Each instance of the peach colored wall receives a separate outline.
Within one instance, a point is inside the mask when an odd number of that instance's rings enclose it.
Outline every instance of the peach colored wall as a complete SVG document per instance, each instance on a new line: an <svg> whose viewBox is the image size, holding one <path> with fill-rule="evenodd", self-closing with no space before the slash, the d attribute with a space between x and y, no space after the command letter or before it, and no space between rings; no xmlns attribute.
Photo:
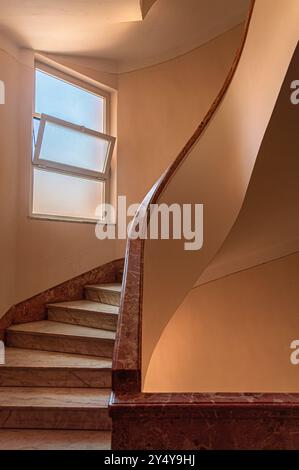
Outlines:
<svg viewBox="0 0 299 470"><path fill-rule="evenodd" d="M272 262L240 272L196 288L192 290L165 330L152 357L145 383L145 390L159 392L299 392L299 366L290 365L290 343L299 337L299 276L299 253Z"/></svg>
<svg viewBox="0 0 299 470"><path fill-rule="evenodd" d="M281 257L299 250L299 170L298 147L299 107L292 105L290 99L290 86L295 77L299 77L299 45L298 45L292 60L257 158L253 173L242 209L234 226L219 252L198 280L197 285L252 266Z"/></svg>
<svg viewBox="0 0 299 470"><path fill-rule="evenodd" d="M109 91L118 89L118 75L116 72L116 67L114 61L102 60L94 58L77 56L76 57L72 56L57 54L48 54L36 54L37 58L42 57L49 60L49 65L51 65L51 61L62 66L72 70L91 80L91 84L97 85L99 82L110 90Z"/></svg>
<svg viewBox="0 0 299 470"><path fill-rule="evenodd" d="M17 218L16 210L17 206L17 164L18 152L16 135L18 131L18 65L16 60L12 54L8 54L5 50L0 49L0 79L5 83L6 101L4 105L0 105L0 194L1 216L0 245L0 315L10 307L14 299L15 283L15 277Z"/></svg>
<svg viewBox="0 0 299 470"><path fill-rule="evenodd" d="M242 37L243 27L239 26L212 41L193 51L180 57L156 66L119 75L118 154L118 193L127 195L129 204L141 202L144 196L166 168L171 164L192 134L207 112L225 80ZM119 251L123 252L123 244L119 243Z"/></svg>

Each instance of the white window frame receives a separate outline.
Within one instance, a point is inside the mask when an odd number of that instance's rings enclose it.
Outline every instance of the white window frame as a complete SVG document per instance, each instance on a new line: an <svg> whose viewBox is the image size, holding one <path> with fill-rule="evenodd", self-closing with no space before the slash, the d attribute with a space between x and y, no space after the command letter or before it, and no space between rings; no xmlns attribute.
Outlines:
<svg viewBox="0 0 299 470"><path fill-rule="evenodd" d="M109 178L111 160L114 148L115 141L115 137L92 130L83 126L80 126L75 124L46 114L41 114L40 125L32 164L40 168L59 170L72 175L87 176L94 179L105 181ZM47 121L48 122L52 123L75 130L80 133L88 134L106 141L108 144L108 150L104 167L104 172L99 172L80 167L70 165L54 161L47 160L40 157L41 149L43 141L44 133Z"/></svg>
<svg viewBox="0 0 299 470"><path fill-rule="evenodd" d="M66 174L84 179L90 179L103 182L103 188L102 203L108 202L109 195L110 169L116 138L106 133L110 128L110 113L111 97L109 92L100 88L91 85L68 74L40 62L35 63L34 74L38 70L60 80L104 98L104 133L87 128L55 117L44 114L35 113L35 100L34 105L33 119L40 119L40 124L32 160L32 170L30 204L30 217L37 219L41 219L72 222L95 223L99 222L98 218L92 219L81 217L74 217L59 215L33 213L33 173L35 168L45 171L61 174ZM47 122L55 123L59 125L73 129L79 132L95 136L107 141L109 145L104 172L99 172L40 158L40 154L42 145L45 128ZM102 216L101 221L107 223Z"/></svg>

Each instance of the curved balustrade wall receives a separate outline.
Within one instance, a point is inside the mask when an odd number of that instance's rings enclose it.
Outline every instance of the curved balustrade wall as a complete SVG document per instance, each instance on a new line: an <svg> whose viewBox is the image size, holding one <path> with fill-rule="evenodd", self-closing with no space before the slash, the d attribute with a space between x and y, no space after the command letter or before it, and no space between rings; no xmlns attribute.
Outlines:
<svg viewBox="0 0 299 470"><path fill-rule="evenodd" d="M281 87L298 40L299 20L299 5L297 0L290 0L286 2L279 0L256 0L246 42L240 61L229 88L205 130L167 183L152 201L166 204L179 203L204 204L204 247L199 251L184 251L184 240L145 240L144 252L143 297L142 306L142 376L145 377L152 353L164 329L201 273L222 245L238 215L244 199L258 153Z"/></svg>

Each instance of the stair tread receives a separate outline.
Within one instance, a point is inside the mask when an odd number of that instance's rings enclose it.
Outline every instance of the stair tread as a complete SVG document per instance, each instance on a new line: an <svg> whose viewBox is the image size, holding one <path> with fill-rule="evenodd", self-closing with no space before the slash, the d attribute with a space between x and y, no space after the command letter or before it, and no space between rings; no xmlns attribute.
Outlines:
<svg viewBox="0 0 299 470"><path fill-rule="evenodd" d="M102 313L117 314L119 313L119 307L107 304L103 304L103 303L86 300L81 300L77 301L70 301L55 303L48 304L47 307L52 307L59 308L65 310L72 310L88 312Z"/></svg>
<svg viewBox="0 0 299 470"><path fill-rule="evenodd" d="M24 408L40 407L49 408L69 408L73 409L92 408L108 408L108 405L110 393L110 389L105 389L89 388L85 389L79 388L68 388L26 387L0 387L0 408L6 407L17 408L21 407Z"/></svg>
<svg viewBox="0 0 299 470"><path fill-rule="evenodd" d="M41 334L55 336L77 337L84 338L102 339L111 340L115 340L115 332L94 328L86 327L64 323L47 320L42 320L44 321L39 321L14 325L7 329L8 332L18 332L28 334Z"/></svg>
<svg viewBox="0 0 299 470"><path fill-rule="evenodd" d="M112 359L100 358L93 356L88 356L76 354L62 353L39 350L23 349L21 348L5 347L5 364L0 367L0 372L2 368L12 367L48 368L81 368L104 369L111 369L112 365Z"/></svg>
<svg viewBox="0 0 299 470"><path fill-rule="evenodd" d="M86 285L85 287L86 289L103 290L111 291L116 292L121 292L122 286L122 284L118 283L114 283L112 284L108 284L90 285Z"/></svg>
<svg viewBox="0 0 299 470"><path fill-rule="evenodd" d="M40 429L36 430L12 429L8 429L6 430L0 430L0 450L107 450L111 448L111 433L108 431L91 431L69 430L44 430Z"/></svg>

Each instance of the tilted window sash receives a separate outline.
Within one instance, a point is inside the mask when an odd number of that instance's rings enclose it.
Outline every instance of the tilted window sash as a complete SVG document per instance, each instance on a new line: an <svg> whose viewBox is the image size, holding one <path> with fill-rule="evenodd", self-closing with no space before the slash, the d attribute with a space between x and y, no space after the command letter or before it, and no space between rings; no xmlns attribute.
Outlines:
<svg viewBox="0 0 299 470"><path fill-rule="evenodd" d="M53 117L48 115L42 114L40 120L40 124L37 137L33 160L33 164L41 168L45 168L75 175L79 175L90 178L105 181L109 178L111 159L113 153L115 142L115 137L92 130L76 124ZM55 159L55 154L49 158L42 156L44 150L43 146L47 144L48 137L48 147L58 150L63 144L58 138L63 129L66 134L71 134L65 139L64 137L64 145L68 143L71 148L71 144L76 144L76 139L80 149L74 147L73 151L70 147L67 151L74 152L79 151L77 158L83 166L70 164ZM98 158L99 162L88 165L94 169L89 168L87 163L84 169L84 153L88 155L88 147L92 149L93 155L91 155L91 161ZM53 131L58 133L57 138L53 140ZM51 141L51 127L52 129L52 144ZM84 139L86 146L84 151ZM82 139L77 138L81 135Z"/></svg>

